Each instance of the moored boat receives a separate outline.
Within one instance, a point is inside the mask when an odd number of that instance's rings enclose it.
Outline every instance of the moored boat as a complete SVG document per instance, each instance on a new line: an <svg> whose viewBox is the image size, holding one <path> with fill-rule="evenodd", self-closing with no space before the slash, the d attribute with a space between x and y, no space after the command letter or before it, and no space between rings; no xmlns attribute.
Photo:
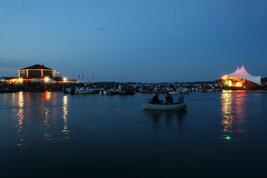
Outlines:
<svg viewBox="0 0 267 178"><path fill-rule="evenodd" d="M91 94L99 94L100 90L101 89L97 89L85 87L80 88L76 87L78 88L72 87L74 88L66 89L65 88L64 93L67 94L76 95Z"/></svg>
<svg viewBox="0 0 267 178"><path fill-rule="evenodd" d="M119 95L123 96L130 95L134 95L134 91L130 91L120 90L111 89L109 90L105 90L100 92L101 95L113 95L111 96L115 95Z"/></svg>

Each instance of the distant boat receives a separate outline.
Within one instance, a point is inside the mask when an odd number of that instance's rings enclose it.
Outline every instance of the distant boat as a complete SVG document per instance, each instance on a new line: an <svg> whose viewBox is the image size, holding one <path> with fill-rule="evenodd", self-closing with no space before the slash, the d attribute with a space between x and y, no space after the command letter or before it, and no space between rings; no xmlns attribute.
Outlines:
<svg viewBox="0 0 267 178"><path fill-rule="evenodd" d="M81 89L76 91L76 94L80 95L85 94L99 94L100 90L98 89L84 88L86 89Z"/></svg>
<svg viewBox="0 0 267 178"><path fill-rule="evenodd" d="M175 104L168 104L170 105L164 104L154 104L148 103L144 105L143 108L144 110L149 111L181 111L186 110L187 106L185 103Z"/></svg>
<svg viewBox="0 0 267 178"><path fill-rule="evenodd" d="M80 88L73 88L64 90L64 93L67 94L77 95L90 94L99 94L100 90L101 89L97 89L91 88L84 87Z"/></svg>
<svg viewBox="0 0 267 178"><path fill-rule="evenodd" d="M107 90L101 91L102 96L103 95L134 95L134 92L132 91L127 91L115 89L109 89L111 90Z"/></svg>

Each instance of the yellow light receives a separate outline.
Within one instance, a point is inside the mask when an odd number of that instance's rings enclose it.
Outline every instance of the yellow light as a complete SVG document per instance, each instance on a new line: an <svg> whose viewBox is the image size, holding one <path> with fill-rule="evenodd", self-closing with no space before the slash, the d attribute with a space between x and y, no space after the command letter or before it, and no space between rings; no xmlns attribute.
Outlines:
<svg viewBox="0 0 267 178"><path fill-rule="evenodd" d="M19 78L18 81L19 83L23 83L23 78Z"/></svg>
<svg viewBox="0 0 267 178"><path fill-rule="evenodd" d="M225 75L223 76L222 77L223 80L227 80L227 76Z"/></svg>
<svg viewBox="0 0 267 178"><path fill-rule="evenodd" d="M51 80L50 79L49 77L45 77L44 80L45 83L47 83Z"/></svg>
<svg viewBox="0 0 267 178"><path fill-rule="evenodd" d="M229 87L232 87L233 86L233 82L230 80L227 81Z"/></svg>
<svg viewBox="0 0 267 178"><path fill-rule="evenodd" d="M63 79L63 82L67 82L68 80L65 76Z"/></svg>
<svg viewBox="0 0 267 178"><path fill-rule="evenodd" d="M242 87L243 86L242 82L237 82L236 85L236 87Z"/></svg>

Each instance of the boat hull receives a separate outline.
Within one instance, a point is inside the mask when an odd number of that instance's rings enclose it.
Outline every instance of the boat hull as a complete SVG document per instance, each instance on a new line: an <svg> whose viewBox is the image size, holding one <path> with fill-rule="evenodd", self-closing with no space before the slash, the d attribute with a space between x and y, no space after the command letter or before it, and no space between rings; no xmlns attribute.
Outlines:
<svg viewBox="0 0 267 178"><path fill-rule="evenodd" d="M161 104L151 104L147 103L149 104L145 104L143 108L144 110L149 111L179 111L186 110L187 106L187 105L183 103L184 104L173 104L169 105Z"/></svg>

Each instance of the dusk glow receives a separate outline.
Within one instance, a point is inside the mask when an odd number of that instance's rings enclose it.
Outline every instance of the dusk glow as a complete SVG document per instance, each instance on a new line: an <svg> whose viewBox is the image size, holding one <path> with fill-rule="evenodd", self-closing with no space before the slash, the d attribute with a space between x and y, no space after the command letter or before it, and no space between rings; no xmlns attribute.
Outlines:
<svg viewBox="0 0 267 178"><path fill-rule="evenodd" d="M0 0L0 168L0 178L175 178L265 178L267 174L267 55L267 0Z"/></svg>
<svg viewBox="0 0 267 178"><path fill-rule="evenodd" d="M174 0L148 0L144 1L104 0L100 1L96 0L87 1L83 0L47 0L43 1L29 0L1 0L0 5L0 34L1 38L0 49L0 76L6 76L15 75L19 68L33 64L44 64L50 67L57 68L59 72L72 78L76 78L81 74L85 80L106 81L141 81L145 82L214 80L219 78L222 74L232 72L237 66L245 65L251 72L261 76L267 76L267 33L267 6L264 0L224 0L220 1L208 0L203 1L195 0L178 1Z"/></svg>

